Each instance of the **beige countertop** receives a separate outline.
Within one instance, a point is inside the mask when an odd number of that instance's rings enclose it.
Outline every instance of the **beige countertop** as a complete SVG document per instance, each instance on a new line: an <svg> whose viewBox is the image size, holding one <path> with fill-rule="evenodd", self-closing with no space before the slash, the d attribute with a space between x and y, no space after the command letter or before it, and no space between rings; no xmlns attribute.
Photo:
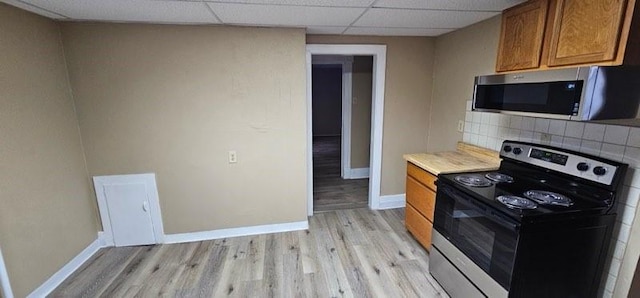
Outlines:
<svg viewBox="0 0 640 298"><path fill-rule="evenodd" d="M457 151L448 151L432 153L425 153L407 154L403 155L404 159L429 172L435 175L442 173L467 172L478 171L486 171L495 170L499 168L500 161L498 152L463 143L458 143Z"/></svg>

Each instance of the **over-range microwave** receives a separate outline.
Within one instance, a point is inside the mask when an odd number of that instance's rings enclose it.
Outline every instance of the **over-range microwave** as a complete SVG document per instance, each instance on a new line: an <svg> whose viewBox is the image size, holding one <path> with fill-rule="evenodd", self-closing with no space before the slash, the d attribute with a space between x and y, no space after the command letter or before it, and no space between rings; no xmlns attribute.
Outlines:
<svg viewBox="0 0 640 298"><path fill-rule="evenodd" d="M475 78L473 102L473 109L479 111L490 111L527 116L584 121L595 120L628 119L640 118L639 112L640 100L640 67L630 66L592 66L584 67L479 76Z"/></svg>

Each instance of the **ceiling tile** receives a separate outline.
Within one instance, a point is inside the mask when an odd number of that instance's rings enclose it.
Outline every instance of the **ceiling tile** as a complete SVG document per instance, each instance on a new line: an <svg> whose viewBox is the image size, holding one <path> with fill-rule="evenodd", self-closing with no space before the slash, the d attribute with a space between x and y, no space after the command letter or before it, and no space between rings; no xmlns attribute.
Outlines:
<svg viewBox="0 0 640 298"><path fill-rule="evenodd" d="M445 28L447 29L464 27L491 17L499 14L499 12L457 11L446 11L424 10L389 9L371 8L353 25L359 27L388 27L411 28Z"/></svg>
<svg viewBox="0 0 640 298"><path fill-rule="evenodd" d="M311 26L307 28L307 34L342 34L342 33L346 28L347 27L325 26Z"/></svg>
<svg viewBox="0 0 640 298"><path fill-rule="evenodd" d="M207 3L224 23L233 24L252 24L284 26L347 26L353 22L357 17L361 15L365 8L342 8L320 7L292 6L259 5L245 4L218 3L207 2Z"/></svg>
<svg viewBox="0 0 640 298"><path fill-rule="evenodd" d="M432 0L428 1L420 0L380 0L375 3L374 7L385 8L399 8L422 9L445 10L464 10L487 11L500 11L526 1L527 0L487 0L479 1L457 0Z"/></svg>
<svg viewBox="0 0 640 298"><path fill-rule="evenodd" d="M117 0L21 0L38 7L64 15L72 19L83 20L98 20L121 21L172 23L219 23L203 2L199 2L179 1Z"/></svg>
<svg viewBox="0 0 640 298"><path fill-rule="evenodd" d="M62 15L43 9L18 0L0 0L0 2L3 2L22 9L32 12L39 15L54 19L65 19L66 17Z"/></svg>
<svg viewBox="0 0 640 298"><path fill-rule="evenodd" d="M450 32L455 29L434 29L412 28L386 28L364 27L351 27L346 30L345 34L352 35L373 35L396 36L436 36Z"/></svg>
<svg viewBox="0 0 640 298"><path fill-rule="evenodd" d="M209 2L236 3L247 4L281 5L298 6L312 6L335 7L367 7L371 5L375 0L351 0L347 1L341 0L204 0L202 1Z"/></svg>

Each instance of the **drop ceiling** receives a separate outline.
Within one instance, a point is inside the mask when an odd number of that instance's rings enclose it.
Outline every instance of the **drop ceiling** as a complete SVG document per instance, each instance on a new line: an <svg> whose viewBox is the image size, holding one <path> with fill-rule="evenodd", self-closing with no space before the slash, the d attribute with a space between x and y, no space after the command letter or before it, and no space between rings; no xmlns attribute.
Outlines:
<svg viewBox="0 0 640 298"><path fill-rule="evenodd" d="M227 25L306 28L308 34L381 35L416 36L437 36L470 25L497 15L503 10L525 1L521 0L226 0L222 1L206 0L18 0L0 0L6 3L56 20L71 21L137 22L167 24L214 24Z"/></svg>

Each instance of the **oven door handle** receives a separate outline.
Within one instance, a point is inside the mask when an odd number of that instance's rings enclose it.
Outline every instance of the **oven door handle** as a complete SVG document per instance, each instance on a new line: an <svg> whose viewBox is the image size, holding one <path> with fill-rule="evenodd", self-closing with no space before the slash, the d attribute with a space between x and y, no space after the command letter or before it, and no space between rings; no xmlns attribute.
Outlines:
<svg viewBox="0 0 640 298"><path fill-rule="evenodd" d="M517 231L519 227L519 224L512 222L509 221L505 219L501 216L493 212L487 212L487 216L493 221L502 226L512 231Z"/></svg>
<svg viewBox="0 0 640 298"><path fill-rule="evenodd" d="M491 210L479 203L473 200L470 200L465 198L477 211L495 223L499 225L512 231L517 231L518 227L518 224L510 221L502 216ZM458 197L454 197L454 199L458 199Z"/></svg>
<svg viewBox="0 0 640 298"><path fill-rule="evenodd" d="M473 207L474 210L489 219L493 222L499 225L512 231L517 231L519 228L519 224L515 222L511 221L496 213L491 210L488 210L486 206L484 206L480 203L470 199L469 196L463 194L456 190L451 187L444 185L438 185L438 192L442 192L454 200L462 203L469 206ZM437 204L437 197L436 199L436 206Z"/></svg>

